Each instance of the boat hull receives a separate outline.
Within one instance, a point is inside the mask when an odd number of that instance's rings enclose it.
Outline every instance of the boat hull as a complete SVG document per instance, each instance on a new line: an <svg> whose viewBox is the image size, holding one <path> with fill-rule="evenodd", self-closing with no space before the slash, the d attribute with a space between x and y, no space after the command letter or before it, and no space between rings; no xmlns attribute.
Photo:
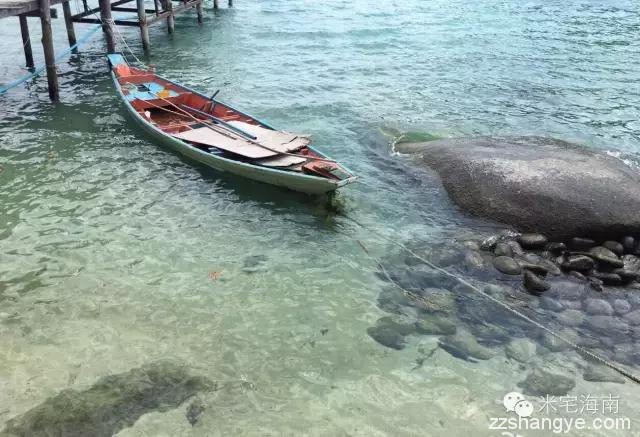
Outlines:
<svg viewBox="0 0 640 437"><path fill-rule="evenodd" d="M180 154L220 172L227 172L256 181L265 183L312 195L328 193L352 182L354 178L337 181L304 174L284 171L250 164L225 158L214 154L203 151L177 138L172 137L145 120L125 99L115 75L112 71L111 75L120 97L130 115L143 130L158 144L167 147ZM318 151L313 151L322 156Z"/></svg>

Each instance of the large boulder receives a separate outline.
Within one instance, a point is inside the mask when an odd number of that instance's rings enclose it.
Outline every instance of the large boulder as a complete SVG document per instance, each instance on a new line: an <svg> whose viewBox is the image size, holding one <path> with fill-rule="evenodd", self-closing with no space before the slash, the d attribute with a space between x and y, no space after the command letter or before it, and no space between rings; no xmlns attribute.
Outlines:
<svg viewBox="0 0 640 437"><path fill-rule="evenodd" d="M478 137L443 139L420 143L404 143L396 146L400 152L420 154L423 161L438 173L448 193L457 204L470 213L511 225L524 232L540 232L554 239L562 239L579 236L605 239L640 233L640 174L618 159L565 141L538 137Z"/></svg>

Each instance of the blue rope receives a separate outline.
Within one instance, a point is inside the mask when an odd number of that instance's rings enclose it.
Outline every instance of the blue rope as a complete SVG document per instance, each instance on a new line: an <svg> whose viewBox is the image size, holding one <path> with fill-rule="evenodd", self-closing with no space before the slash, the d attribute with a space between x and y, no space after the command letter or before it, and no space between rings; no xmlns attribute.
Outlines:
<svg viewBox="0 0 640 437"><path fill-rule="evenodd" d="M34 71L27 75L8 84L0 88L0 94L6 93L9 90L16 87L21 84L37 76L41 73L46 69L46 65L43 64L34 69ZM77 48L80 45L84 43L96 32L103 26L99 25L90 30L81 37L75 44L64 50L56 57L54 59L54 65L69 54L73 50Z"/></svg>

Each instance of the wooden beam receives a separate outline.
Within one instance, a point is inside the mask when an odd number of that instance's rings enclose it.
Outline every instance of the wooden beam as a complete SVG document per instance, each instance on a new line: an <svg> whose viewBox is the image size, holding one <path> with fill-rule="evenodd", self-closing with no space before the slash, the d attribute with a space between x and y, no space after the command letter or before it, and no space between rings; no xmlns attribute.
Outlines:
<svg viewBox="0 0 640 437"><path fill-rule="evenodd" d="M233 5L233 0L228 0L228 7L232 7Z"/></svg>
<svg viewBox="0 0 640 437"><path fill-rule="evenodd" d="M121 20L116 19L112 21L115 25L122 26L139 27L139 23L137 21L133 21ZM73 20L75 21L73 22L81 23L100 24L103 22L99 19L93 18L78 18Z"/></svg>
<svg viewBox="0 0 640 437"><path fill-rule="evenodd" d="M26 65L30 70L34 68L34 63L32 49L29 32L27 19L25 15L19 15L19 19L21 31L21 35L25 54Z"/></svg>
<svg viewBox="0 0 640 437"><path fill-rule="evenodd" d="M40 17L40 13L39 8L38 10L29 12L21 15L23 15L27 17L34 17L38 18ZM57 9L51 7L50 11L50 15L52 19L57 19L58 17Z"/></svg>
<svg viewBox="0 0 640 437"><path fill-rule="evenodd" d="M144 0L136 0L138 18L140 29L143 48L144 51L149 51L150 45L148 27L146 15L146 11L144 3Z"/></svg>
<svg viewBox="0 0 640 437"><path fill-rule="evenodd" d="M51 25L50 6L50 0L40 0L40 16L42 28L42 41L44 52L45 62L47 74L49 96L52 101L59 101L59 87L55 65L55 58Z"/></svg>
<svg viewBox="0 0 640 437"><path fill-rule="evenodd" d="M138 10L136 6L136 8L125 7L115 6L117 7L112 6L111 10L113 11L122 12L136 12L136 14ZM154 14L156 13L155 9L145 9L146 14Z"/></svg>
<svg viewBox="0 0 640 437"><path fill-rule="evenodd" d="M213 7L214 9L218 9L219 8L218 1L219 0L214 0L213 3Z"/></svg>
<svg viewBox="0 0 640 437"><path fill-rule="evenodd" d="M72 15L70 7L69 1L65 1L62 3L63 9L64 17L68 40L70 46L74 46L77 42L73 25ZM72 52L77 54L78 50L76 46L76 48L72 49Z"/></svg>

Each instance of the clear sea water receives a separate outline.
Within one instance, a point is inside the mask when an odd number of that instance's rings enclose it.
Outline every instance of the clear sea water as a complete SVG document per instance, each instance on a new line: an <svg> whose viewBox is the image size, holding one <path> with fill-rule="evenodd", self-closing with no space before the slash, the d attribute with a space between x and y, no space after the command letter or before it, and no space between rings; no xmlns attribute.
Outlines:
<svg viewBox="0 0 640 437"><path fill-rule="evenodd" d="M376 276L377 265L365 255L355 239L363 241L376 257L387 253L389 245L306 197L222 175L192 164L159 147L135 129L115 95L102 54L105 46L98 32L80 55L60 63L61 103L49 104L44 77L0 97L0 424L67 388L86 389L101 376L122 372L160 358L178 360L216 381L250 381L211 397L198 425L191 427L181 410L147 414L120 436L296 435L357 436L501 435L488 429L488 417L503 413L499 400L521 380L527 371L503 357L472 364L438 350L419 367L415 362L437 346L437 337L413 337L401 352L382 347L365 330L386 314L375 303L384 282ZM496 0L372 1L236 0L234 8L215 11L207 3L204 26L197 26L194 12L178 16L173 36L160 23L151 28L152 54L144 59L164 75L210 93L221 88L220 98L285 129L312 134L318 146L359 174L360 180L339 195L345 214L386 235L405 242L417 236L437 246L461 233L488 233L493 225L466 217L449 202L435 178L391 152L390 141L397 132L418 131L437 136L535 134L576 141L597 149L618 149L633 160L640 147L640 5L637 1L546 0L530 1ZM24 74L17 18L0 20L0 84ZM575 392L616 393L629 412L640 405L637 384L590 384L578 378ZM136 56L143 57L136 28L121 29ZM42 61L37 19L30 19L35 56ZM56 48L65 48L63 20L54 20ZM625 432L583 431L574 435L630 435ZM77 25L78 36L92 25Z"/></svg>

